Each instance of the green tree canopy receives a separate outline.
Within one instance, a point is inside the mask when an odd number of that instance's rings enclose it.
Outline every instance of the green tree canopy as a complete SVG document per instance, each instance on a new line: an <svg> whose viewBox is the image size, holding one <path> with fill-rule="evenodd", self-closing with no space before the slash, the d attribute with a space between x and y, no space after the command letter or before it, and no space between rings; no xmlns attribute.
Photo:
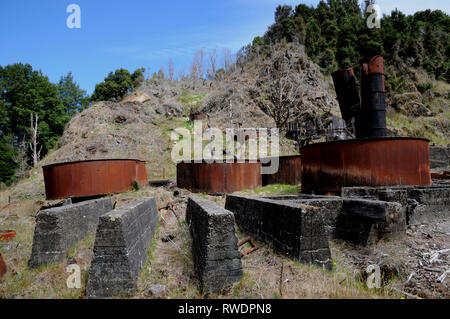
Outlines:
<svg viewBox="0 0 450 319"><path fill-rule="evenodd" d="M74 81L71 71L66 76L62 76L57 86L59 97L64 105L66 111L69 116L73 116L75 113L80 112L89 106L89 98L84 90L80 89L79 85Z"/></svg>
<svg viewBox="0 0 450 319"><path fill-rule="evenodd" d="M122 68L115 71L114 73L110 72L103 82L96 85L95 90L91 98L92 101L119 101L128 93L134 88L138 86L142 82L144 69L138 69L131 74L128 70Z"/></svg>
<svg viewBox="0 0 450 319"><path fill-rule="evenodd" d="M58 92L57 86L49 82L48 78L39 71L34 70L29 64L18 63L0 68L0 146L2 154L0 161L0 181L7 183L11 181L16 165L14 161L17 148L17 146L23 143L28 144L30 137L30 118L31 114L37 114L39 118L37 142L40 148L42 147L41 155L44 155L55 145L58 138L63 132L65 124L68 122L69 118L68 114Z"/></svg>

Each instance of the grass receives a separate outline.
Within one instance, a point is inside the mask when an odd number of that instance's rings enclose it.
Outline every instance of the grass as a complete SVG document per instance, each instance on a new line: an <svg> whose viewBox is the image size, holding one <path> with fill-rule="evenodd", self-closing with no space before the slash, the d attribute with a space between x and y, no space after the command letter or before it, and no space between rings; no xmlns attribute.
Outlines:
<svg viewBox="0 0 450 319"><path fill-rule="evenodd" d="M177 101L181 103L183 106L185 110L185 114L188 115L191 109L198 109L200 105L200 101L205 97L206 93L200 94L194 94L192 93L188 90L183 90L183 92L177 97Z"/></svg>
<svg viewBox="0 0 450 319"><path fill-rule="evenodd" d="M14 204L14 212L17 217L12 218L10 213L8 218L0 223L0 228L6 228L15 230L18 236L9 242L9 244L18 243L17 248L8 250L3 249L2 254L8 267L8 271L3 278L0 285L0 298L60 298L64 299L68 298L72 299L81 297L84 293L84 289L87 282L87 277L93 246L95 234L91 233L83 240L74 245L67 254L67 258L74 258L81 269L81 278L82 285L81 289L69 289L66 284L67 278L71 274L65 271L67 266L66 261L58 263L38 267L37 269L29 270L27 264L31 253L31 249L34 231L34 218L30 216L33 215L36 209L35 201L31 200L27 200ZM1 211L0 216L5 218L5 211Z"/></svg>
<svg viewBox="0 0 450 319"><path fill-rule="evenodd" d="M246 190L239 192L247 195L296 195L300 192L301 186L299 185L274 184L273 184L269 185L253 189L254 190Z"/></svg>
<svg viewBox="0 0 450 319"><path fill-rule="evenodd" d="M430 140L430 142L439 145L445 145L450 144L450 137L445 128L449 122L450 114L447 112L435 117L426 117L412 118L402 114L398 113L389 114L387 117L387 126L401 130L407 137L415 137L426 138Z"/></svg>
<svg viewBox="0 0 450 319"><path fill-rule="evenodd" d="M335 266L333 271L329 272L317 267L301 264L287 256L282 256L263 243L255 242L259 249L255 252L242 258L244 274L240 281L219 292L204 294L199 289L191 251L191 237L187 226L184 222L185 202L176 207L177 219L172 212L163 210L159 211L160 219L156 235L148 251L148 257L140 275L137 286L137 292L133 298L155 298L148 293L153 285L165 285L165 292L159 297L164 298L339 298L398 298L388 290L368 289L363 282L357 280L350 269L341 261L342 257L337 247L332 245L331 249ZM83 298L87 281L88 271L93 252L94 233L90 234L87 238L74 245L67 254L67 258L75 258L82 270L82 289L67 289L66 282L69 275L66 271L67 261L30 270L26 267L30 255L35 220L31 217L39 206L36 202L29 200L16 200L10 210L18 214L18 219L5 221L1 220L1 228L15 229L18 234L15 240L20 244L16 250L2 252L8 267L8 272L0 284L0 298ZM137 191L113 195L113 200L118 202L118 207L143 196L155 196L160 207L169 202L173 202L172 192L146 186ZM271 185L255 190L255 194L297 194L300 186L283 185ZM216 199L219 205L223 205L224 198L199 194L209 199ZM280 293L280 267L282 263L284 268ZM170 234L174 238L163 242L161 238ZM248 236L237 232L239 241ZM0 218L10 214L4 210L0 212ZM248 195L252 191L242 191Z"/></svg>

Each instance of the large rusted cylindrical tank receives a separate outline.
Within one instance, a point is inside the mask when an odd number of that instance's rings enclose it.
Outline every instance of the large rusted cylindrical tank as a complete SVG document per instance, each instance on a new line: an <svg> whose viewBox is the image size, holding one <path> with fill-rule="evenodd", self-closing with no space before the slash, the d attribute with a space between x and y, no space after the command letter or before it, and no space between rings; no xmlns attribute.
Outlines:
<svg viewBox="0 0 450 319"><path fill-rule="evenodd" d="M371 139L360 139L328 142L309 145L301 148L302 164L302 190L306 192L324 193L329 192L339 192L342 187L363 186L415 185L431 185L429 157L429 141L425 139L411 138L373 138Z"/></svg>
<svg viewBox="0 0 450 319"><path fill-rule="evenodd" d="M96 160L72 162L54 164L45 166L43 168L46 196L47 199L86 197L121 192L131 190L135 182L141 185L147 184L147 175L144 161L129 159L111 159L109 160Z"/></svg>
<svg viewBox="0 0 450 319"><path fill-rule="evenodd" d="M208 163L204 161L200 163L192 162L177 162L177 187L188 189L193 192L210 193L228 193L244 189L253 189L262 185L261 178L261 162L252 162L246 161L241 163L237 162L229 163L224 162L214 163Z"/></svg>
<svg viewBox="0 0 450 319"><path fill-rule="evenodd" d="M301 155L292 155L288 156L279 156L279 168L277 172L273 174L262 174L262 184L263 186L271 184L283 184L296 185L301 184L301 172L302 168L301 163ZM270 163L266 164L262 163L263 166L270 165Z"/></svg>

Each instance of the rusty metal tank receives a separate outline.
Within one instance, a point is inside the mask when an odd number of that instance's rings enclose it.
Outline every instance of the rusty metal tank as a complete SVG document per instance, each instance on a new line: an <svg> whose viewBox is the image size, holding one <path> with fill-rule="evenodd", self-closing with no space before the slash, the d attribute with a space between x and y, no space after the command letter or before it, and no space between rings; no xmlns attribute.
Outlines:
<svg viewBox="0 0 450 319"><path fill-rule="evenodd" d="M301 148L302 164L302 191L319 193L340 192L342 187L363 186L417 185L431 185L429 154L429 140L417 138L399 138L378 138L337 141L313 144Z"/></svg>
<svg viewBox="0 0 450 319"><path fill-rule="evenodd" d="M87 197L121 192L131 190L135 181L140 185L147 184L147 177L145 165L145 161L130 159L110 159L106 160L95 160L61 163L44 166L43 168L46 197L48 199L70 198Z"/></svg>
<svg viewBox="0 0 450 319"><path fill-rule="evenodd" d="M177 162L177 187L188 189L193 192L210 193L228 193L244 189L251 189L262 186L261 177L261 162L252 162L246 161L241 163L237 162L229 163L224 162L214 163L208 163L204 161L200 163L192 162Z"/></svg>
<svg viewBox="0 0 450 319"><path fill-rule="evenodd" d="M296 185L301 184L301 173L302 169L301 162L301 155L292 155L288 156L279 156L279 168L277 172L273 174L262 174L262 184L263 186L271 184L283 184ZM262 163L263 166L271 164L266 164Z"/></svg>

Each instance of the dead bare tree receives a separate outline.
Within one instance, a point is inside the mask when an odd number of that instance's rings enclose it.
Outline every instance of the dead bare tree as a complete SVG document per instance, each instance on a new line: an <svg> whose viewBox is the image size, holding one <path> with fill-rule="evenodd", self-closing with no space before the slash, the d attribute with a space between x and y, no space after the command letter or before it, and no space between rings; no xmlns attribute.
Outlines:
<svg viewBox="0 0 450 319"><path fill-rule="evenodd" d="M265 111L268 115L272 117L277 127L282 129L291 116L293 111L302 106L301 98L302 96L299 73L293 58L291 59L288 52L279 51L275 51L273 58L267 61L263 68L261 76L257 79L252 93L257 95L257 88L261 88L262 94L259 94L257 101L261 109Z"/></svg>
<svg viewBox="0 0 450 319"><path fill-rule="evenodd" d="M174 79L175 68L174 65L174 61L170 58L168 62L168 77L170 81L173 81Z"/></svg>
<svg viewBox="0 0 450 319"><path fill-rule="evenodd" d="M17 157L16 155L15 161L17 165L17 167L15 171L15 176L19 178L20 179L24 177L25 177L26 173L30 168L29 164L28 163L28 146L26 142L25 141L25 136L22 141L19 143L18 148Z"/></svg>
<svg viewBox="0 0 450 319"><path fill-rule="evenodd" d="M39 159L42 148L42 144L38 151L37 148L37 143L38 123L39 115L36 113L31 113L30 116L30 133L31 141L29 144L31 151L32 151L33 167L36 167Z"/></svg>
<svg viewBox="0 0 450 319"><path fill-rule="evenodd" d="M226 48L223 49L223 53L224 69L227 71L229 71L233 61L232 57L232 53L231 53L230 49Z"/></svg>
<svg viewBox="0 0 450 319"><path fill-rule="evenodd" d="M191 66L191 78L196 79L201 78L203 77L204 69L204 50L203 48L198 51L195 52Z"/></svg>
<svg viewBox="0 0 450 319"><path fill-rule="evenodd" d="M216 48L214 48L210 51L209 56L209 60L210 68L208 73L211 78L216 74L216 66L217 56L217 52Z"/></svg>

